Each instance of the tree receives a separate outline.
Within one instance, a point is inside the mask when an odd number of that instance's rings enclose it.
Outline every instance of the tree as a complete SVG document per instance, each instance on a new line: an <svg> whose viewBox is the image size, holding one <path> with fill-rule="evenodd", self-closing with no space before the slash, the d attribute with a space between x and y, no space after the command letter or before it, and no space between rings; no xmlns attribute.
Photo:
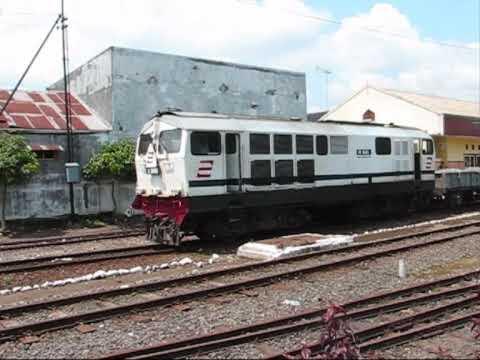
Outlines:
<svg viewBox="0 0 480 360"><path fill-rule="evenodd" d="M1 202L0 232L6 231L6 218L5 220L6 207L7 189L9 185L18 184L28 180L39 171L40 167L38 160L34 152L30 149L22 136L5 133L0 133L0 194Z"/></svg>
<svg viewBox="0 0 480 360"><path fill-rule="evenodd" d="M117 205L115 195L115 180L135 180L135 143L129 139L124 139L116 142L104 144L98 153L93 155L92 157L84 168L83 173L85 178L93 181L106 180L111 180L111 191L113 206L113 212L116 213Z"/></svg>

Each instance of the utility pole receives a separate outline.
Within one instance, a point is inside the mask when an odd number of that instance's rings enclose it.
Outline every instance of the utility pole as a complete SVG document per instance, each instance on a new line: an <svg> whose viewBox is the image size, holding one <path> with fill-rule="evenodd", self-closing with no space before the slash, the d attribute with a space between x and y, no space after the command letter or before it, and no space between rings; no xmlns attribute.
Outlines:
<svg viewBox="0 0 480 360"><path fill-rule="evenodd" d="M25 77L36 60L38 56L42 50L44 46L50 37L55 28L61 19L61 16L59 15L52 26L31 60L24 72L20 78L12 92L10 94L7 100L3 106L0 110L0 116L2 115L10 103L18 89L21 85Z"/></svg>
<svg viewBox="0 0 480 360"><path fill-rule="evenodd" d="M328 110L329 106L329 75L333 74L332 73L332 72L326 69L324 69L318 66L316 66L316 70L322 72L324 75L325 73L325 82L326 80L325 89L325 98L326 96L325 102L326 110Z"/></svg>
<svg viewBox="0 0 480 360"><path fill-rule="evenodd" d="M66 123L67 141L67 157L68 163L72 163L73 161L72 133L71 117L70 108L69 85L67 65L67 55L68 51L67 36L66 31L68 26L66 23L68 19L65 17L64 8L64 0L61 0L61 19L62 41L63 62L64 84L64 95ZM75 215L74 192L74 185L72 182L68 182L69 188L70 212L71 220L73 220Z"/></svg>

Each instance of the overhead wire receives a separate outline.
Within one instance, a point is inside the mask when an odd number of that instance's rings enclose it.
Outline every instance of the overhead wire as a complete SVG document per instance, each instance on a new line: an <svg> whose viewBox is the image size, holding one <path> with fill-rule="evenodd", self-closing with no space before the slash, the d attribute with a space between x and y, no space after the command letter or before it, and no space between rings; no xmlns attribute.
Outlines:
<svg viewBox="0 0 480 360"><path fill-rule="evenodd" d="M379 28L368 27L364 26L356 26L359 30L372 33L375 33L392 37L400 38L406 40L424 43L428 43L440 46L453 48L472 51L477 51L476 47L437 41L429 39L423 39L415 38L398 33L391 32L383 30ZM281 12L287 13L294 16L301 17L313 20L340 26L344 24L344 21L337 20L330 18L317 15L300 13L291 9L281 8L275 8L274 10ZM258 7L257 2L251 2L247 0L234 0L239 4ZM479 40L480 43L480 37Z"/></svg>

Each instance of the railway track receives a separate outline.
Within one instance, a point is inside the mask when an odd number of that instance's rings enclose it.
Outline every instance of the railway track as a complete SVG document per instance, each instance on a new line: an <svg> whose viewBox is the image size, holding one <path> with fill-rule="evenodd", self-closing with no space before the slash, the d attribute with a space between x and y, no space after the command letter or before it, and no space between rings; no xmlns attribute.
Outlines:
<svg viewBox="0 0 480 360"><path fill-rule="evenodd" d="M473 274L468 274L447 278L390 292L383 293L353 301L342 305L349 313L338 317L342 319L359 319L381 315L420 305L433 303L446 299L460 297L460 299L450 303L419 312L414 315L371 327L365 330L359 331L354 335L362 342L361 350L366 351L378 348L387 344L392 344L405 338L391 336L381 342L377 337L386 334L390 330L418 322L434 319L446 313L480 304L479 296L474 293L480 290L480 285L471 283L457 287L445 289L431 293L423 294L428 290L460 283ZM129 359L145 359L183 357L199 354L232 346L293 333L307 329L311 330L321 328L325 323L323 319L326 308L316 308L292 315L260 322L249 325L169 342L162 342L161 344L109 354L100 358L104 360ZM284 359L283 352L269 357L269 359ZM301 347L288 354L296 357L301 350ZM314 351L321 345L314 343L310 347ZM465 322L458 321L454 324L461 324ZM393 302L388 300L401 298Z"/></svg>
<svg viewBox="0 0 480 360"><path fill-rule="evenodd" d="M63 266L69 266L97 262L101 261L122 259L140 256L174 253L174 249L165 247L164 245L154 244L134 247L86 252L73 253L62 256L57 255L0 262L0 274L6 274L41 270ZM461 230L467 227L480 225L480 221L472 221L466 223L434 229L419 231L413 234L399 235L379 240L364 242L331 250L315 252L309 254L291 258L291 260L302 260L312 256L325 255L357 250L390 243L407 239L416 236L425 236L447 231ZM282 260L274 260L272 264L284 262ZM260 265L270 263L263 261ZM191 244L184 247L191 248Z"/></svg>
<svg viewBox="0 0 480 360"><path fill-rule="evenodd" d="M0 274L6 274L22 272L42 270L52 268L57 268L60 266L68 266L96 262L110 260L114 260L142 256L173 253L176 250L157 244L148 245L124 248L112 249L66 254L62 256L48 256L0 262Z"/></svg>
<svg viewBox="0 0 480 360"><path fill-rule="evenodd" d="M136 230L116 231L92 234L73 236L66 237L62 236L43 238L20 239L13 241L5 240L0 245L0 251L8 251L24 249L47 247L66 245L72 244L89 242L103 240L122 239L120 238L131 237L146 235L144 230Z"/></svg>
<svg viewBox="0 0 480 360"><path fill-rule="evenodd" d="M114 316L134 311L139 311L159 306L190 301L209 296L233 292L247 288L262 286L290 277L322 271L330 270L364 261L387 256L419 248L443 243L467 236L480 233L480 228L475 227L467 232L450 234L437 239L397 246L387 249L378 250L367 253L344 257L336 260L321 262L315 261L313 265L301 266L265 275L252 277L243 280L203 287L193 290L188 290L165 296L161 296L145 301L138 301L87 312L0 329L0 340L11 339L26 333L47 331L74 326L80 322L85 323L99 321ZM419 232L414 234L397 236L380 240L352 245L344 248L323 251L269 261L246 264L184 277L138 285L61 298L0 309L0 317L9 318L17 314L96 299L141 292L169 289L187 284L200 284L205 281L218 278L225 275L233 275L237 276L243 272L262 269L268 269L280 264L286 264L290 265L304 260L341 252L349 252L367 247L376 247L380 244L388 244L418 236L445 231L456 231L478 223L474 222L445 228ZM478 276L480 271L468 274L468 276Z"/></svg>

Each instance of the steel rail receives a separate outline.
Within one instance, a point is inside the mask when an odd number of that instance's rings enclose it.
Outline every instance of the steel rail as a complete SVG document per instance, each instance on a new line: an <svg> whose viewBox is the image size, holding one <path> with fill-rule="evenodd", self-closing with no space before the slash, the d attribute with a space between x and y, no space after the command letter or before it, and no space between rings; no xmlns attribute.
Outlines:
<svg viewBox="0 0 480 360"><path fill-rule="evenodd" d="M399 235L384 239L363 242L338 248L327 250L317 251L293 257L273 260L269 261L272 263L278 263L287 260L292 261L301 260L322 255L328 255L342 252L346 252L361 249L375 245L381 245L416 237L434 234L444 232L458 230L469 227L480 225L480 221L474 221L468 223L450 226L437 229L433 229L407 234ZM33 258L11 261L0 263L0 273L9 273L32 270L36 270L54 267L59 264L64 265L84 263L86 261L72 262L74 261L64 262L59 262L55 264L48 264L36 266L29 266L21 267L17 269L16 265L40 262L41 261L51 262L63 258L89 256L93 254L99 255L103 252L110 254L116 250L104 250L95 253L87 252L62 255L63 256L51 256L33 259ZM158 244L142 246L144 250L148 247L161 247L162 245ZM2 267L7 267L7 269L2 269Z"/></svg>
<svg viewBox="0 0 480 360"><path fill-rule="evenodd" d="M4 274L31 271L42 270L50 268L57 268L60 266L67 266L108 260L112 260L133 257L166 253L172 253L174 250L159 244L147 245L123 248L111 249L97 251L83 252L43 257L14 260L0 263L0 274Z"/></svg>
<svg viewBox="0 0 480 360"><path fill-rule="evenodd" d="M272 260L240 265L218 270L210 271L200 274L166 280L155 281L147 284L134 285L127 287L100 291L46 301L42 301L0 309L0 316L9 316L13 314L18 313L56 306L66 305L83 301L100 298L117 296L137 292L153 291L168 287L177 286L189 282L196 283L216 277L259 269L279 264L300 261L313 257L348 251L369 246L391 242L393 238L388 238L382 240L359 244L337 249L327 250ZM395 236L395 242L409 237L407 235ZM327 267L328 264L320 266L320 271L323 266ZM343 261L337 265L343 265Z"/></svg>
<svg viewBox="0 0 480 360"><path fill-rule="evenodd" d="M8 251L24 249L45 247L50 246L56 246L95 241L102 240L106 240L139 236L145 235L145 231L134 230L129 231L115 232L84 235L68 237L61 237L38 239L26 239L25 241L3 242L0 245L0 251Z"/></svg>
<svg viewBox="0 0 480 360"><path fill-rule="evenodd" d="M240 289L258 286L296 275L312 273L324 270L328 270L379 257L386 256L405 251L450 241L467 236L480 233L480 229L474 231L450 236L421 243L412 244L366 254L353 256L342 259L299 268L278 273L211 287L203 289L188 291L164 297L122 305L114 306L109 308L82 313L8 328L0 329L0 339L11 338L27 332L45 331L73 326L80 322L95 322L112 316L159 306L188 301L202 297L235 291ZM267 264L274 264L290 260L297 260L298 256L272 261L245 265L213 271L202 274L158 282L153 286L160 287L169 287L186 282L192 282L222 275L234 273L258 268ZM28 308L44 308L55 304L68 303L72 298L53 300L35 304L29 304L19 307ZM97 293L77 296L76 298L97 298L101 295ZM2 313L20 310L18 308L3 309ZM117 289L109 291L118 293ZM133 287L122 291L128 290L132 291ZM303 254L300 258L307 256Z"/></svg>
<svg viewBox="0 0 480 360"><path fill-rule="evenodd" d="M175 357L183 357L201 352L215 350L252 341L291 333L324 325L324 321L321 316L326 312L328 308L319 308L306 311L289 316L274 319L232 329L169 342L164 342L151 346L109 354L99 358L105 360L112 360L129 358L136 358L137 356L150 355L154 357L170 358ZM338 317L342 318L355 319L374 316L438 300L471 293L480 289L480 285L469 285L454 289L449 289L432 294L422 295L412 298L358 310ZM369 298L353 301L342 305L346 310L357 307L364 302L369 303ZM384 299L388 299L398 292L394 291L385 295ZM401 295L403 291L399 291L397 296Z"/></svg>
<svg viewBox="0 0 480 360"><path fill-rule="evenodd" d="M434 328L437 332L439 328L438 325L422 327L402 332L405 329L411 329L415 324L436 319L457 310L470 308L472 306L480 304L480 296L478 294L444 305L425 310L409 316L375 325L359 331L354 331L353 334L359 344L360 351L362 352L396 344L407 341L413 338L413 335L420 335L429 333ZM454 325L458 325L467 321L473 317L476 317L476 314L460 317L463 320L454 319L441 322L441 328L446 329ZM280 353L267 357L268 360L279 359L284 359L284 354L295 356L301 352L302 348L299 347L294 350L285 353ZM322 350L322 342L315 342L307 345L313 354ZM393 331L394 332L401 332L398 334L390 335L385 338L377 339Z"/></svg>

